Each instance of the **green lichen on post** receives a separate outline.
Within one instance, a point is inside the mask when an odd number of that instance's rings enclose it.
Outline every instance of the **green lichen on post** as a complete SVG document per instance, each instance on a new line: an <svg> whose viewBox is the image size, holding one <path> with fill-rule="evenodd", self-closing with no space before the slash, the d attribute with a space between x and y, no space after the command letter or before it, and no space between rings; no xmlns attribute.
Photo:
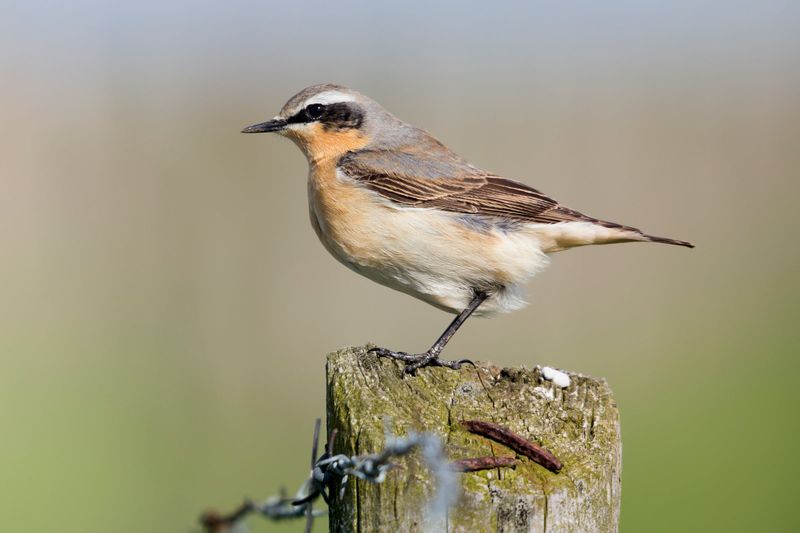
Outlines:
<svg viewBox="0 0 800 533"><path fill-rule="evenodd" d="M420 455L415 453L402 460L402 467L391 472L383 485L350 480L342 497L335 495L330 510L331 531L442 531L459 532L490 531L514 532L525 531L617 531L620 500L621 447L618 410L606 381L570 374L572 384L564 390L544 379L539 369L504 369L484 364L455 371L443 368L423 368L414 376L404 376L401 364L369 354L366 347L344 349L327 356L327 406L328 430L337 429L333 451L349 455L373 453L383 446L385 420L396 434L403 435L410 431L431 432L441 437L451 459L497 455L515 455L509 448L470 433L460 426L460 421L474 419L498 423L552 451L564 465L557 475L521 456L516 467L461 474L462 497L443 523L426 522L425 509L435 487Z"/></svg>

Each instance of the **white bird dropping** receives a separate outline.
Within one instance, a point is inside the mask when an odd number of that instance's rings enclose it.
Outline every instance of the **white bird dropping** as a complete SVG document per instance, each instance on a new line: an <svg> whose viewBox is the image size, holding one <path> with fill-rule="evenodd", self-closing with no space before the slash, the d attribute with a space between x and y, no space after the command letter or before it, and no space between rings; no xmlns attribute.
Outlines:
<svg viewBox="0 0 800 533"><path fill-rule="evenodd" d="M561 388L566 388L570 386L571 380L568 374L566 373L547 366L544 366L542 370L543 377L547 380L552 381L553 383Z"/></svg>

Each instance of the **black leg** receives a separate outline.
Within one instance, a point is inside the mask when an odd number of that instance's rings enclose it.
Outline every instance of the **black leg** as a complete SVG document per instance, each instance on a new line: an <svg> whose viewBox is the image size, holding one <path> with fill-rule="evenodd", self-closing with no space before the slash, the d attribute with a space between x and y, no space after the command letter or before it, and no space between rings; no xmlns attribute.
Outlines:
<svg viewBox="0 0 800 533"><path fill-rule="evenodd" d="M429 350L421 354L410 354L403 352L397 352L382 348L374 348L370 350L380 356L393 358L406 362L405 372L413 373L418 369L427 365L444 366L458 370L463 363L474 364L466 359L455 361L442 360L438 357L448 342L472 313L488 298L488 294L482 291L476 292L473 299L469 304L451 323Z"/></svg>

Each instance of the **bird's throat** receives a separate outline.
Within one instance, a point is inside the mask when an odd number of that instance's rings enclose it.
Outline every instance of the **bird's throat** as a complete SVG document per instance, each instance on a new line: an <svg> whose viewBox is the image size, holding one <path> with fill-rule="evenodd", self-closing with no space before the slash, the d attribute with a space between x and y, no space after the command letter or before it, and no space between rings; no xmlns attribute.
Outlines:
<svg viewBox="0 0 800 533"><path fill-rule="evenodd" d="M312 165L319 165L338 160L348 152L363 148L368 143L368 139L361 131L354 129L329 129L320 124L315 124L301 132L292 132L287 134L302 150Z"/></svg>

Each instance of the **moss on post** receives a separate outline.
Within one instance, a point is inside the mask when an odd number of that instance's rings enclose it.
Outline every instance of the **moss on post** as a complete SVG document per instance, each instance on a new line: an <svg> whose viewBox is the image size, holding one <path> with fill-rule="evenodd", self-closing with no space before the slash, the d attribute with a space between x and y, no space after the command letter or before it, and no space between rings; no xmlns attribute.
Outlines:
<svg viewBox="0 0 800 533"><path fill-rule="evenodd" d="M553 452L564 465L557 475L521 456L516 467L461 474L462 497L443 523L425 523L425 509L435 487L419 453L412 454L381 484L350 480L342 498L335 494L330 511L330 531L392 532L421 531L475 532L480 531L521 532L604 532L617 530L620 501L621 448L618 410L606 381L571 374L571 385L564 390L544 379L540 369L501 369L484 363L457 371L441 368L423 368L414 376L404 376L400 363L368 354L366 347L344 349L327 356L327 410L328 430L337 429L334 452L350 455L378 452L384 442L384 420L388 418L395 433L401 435L409 431L430 432L441 437L451 459L514 454L505 446L472 434L458 424L463 420L475 419L498 423Z"/></svg>

